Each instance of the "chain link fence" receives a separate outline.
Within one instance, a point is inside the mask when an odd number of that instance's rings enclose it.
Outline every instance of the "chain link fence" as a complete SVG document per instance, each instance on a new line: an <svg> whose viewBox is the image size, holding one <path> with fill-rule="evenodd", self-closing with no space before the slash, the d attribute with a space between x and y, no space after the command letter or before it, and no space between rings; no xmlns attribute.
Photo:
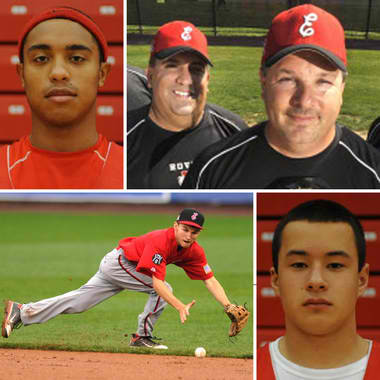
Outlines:
<svg viewBox="0 0 380 380"><path fill-rule="evenodd" d="M273 17L280 12L293 6L305 3L311 3L322 8L335 15L341 22L345 30L359 37L371 38L371 33L380 33L380 0L314 0L308 1L286 0L127 0L127 13L128 33L138 33L142 34L153 27L157 27L172 20L185 20L191 22L199 27L209 27L211 32L215 35L226 33L225 29L235 29L234 34L245 34L244 28L249 28L262 29L262 35L267 30Z"/></svg>

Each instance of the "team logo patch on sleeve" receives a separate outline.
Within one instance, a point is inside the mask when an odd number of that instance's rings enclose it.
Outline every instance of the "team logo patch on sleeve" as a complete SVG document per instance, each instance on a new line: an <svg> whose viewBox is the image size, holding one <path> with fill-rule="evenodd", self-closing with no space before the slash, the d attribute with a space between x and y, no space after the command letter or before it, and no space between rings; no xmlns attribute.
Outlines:
<svg viewBox="0 0 380 380"><path fill-rule="evenodd" d="M163 258L160 254L156 253L157 254L154 254L152 258L152 262L155 264L160 265L163 259Z"/></svg>
<svg viewBox="0 0 380 380"><path fill-rule="evenodd" d="M208 274L212 272L212 271L209 265L207 263L204 267L203 265L203 268L205 272L205 274Z"/></svg>

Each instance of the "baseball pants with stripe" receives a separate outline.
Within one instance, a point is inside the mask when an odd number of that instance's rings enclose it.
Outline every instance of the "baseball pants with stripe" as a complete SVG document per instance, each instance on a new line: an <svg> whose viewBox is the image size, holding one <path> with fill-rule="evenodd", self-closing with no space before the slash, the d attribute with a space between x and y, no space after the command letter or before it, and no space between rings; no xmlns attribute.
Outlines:
<svg viewBox="0 0 380 380"><path fill-rule="evenodd" d="M153 287L152 278L136 271L136 264L127 260L121 250L114 249L103 258L100 264L98 272L84 285L77 289L55 297L35 302L24 304L21 308L21 320L25 326L38 323L43 323L61 314L69 314L80 313L87 310L126 289L143 293L147 293L149 297L145 305L144 311L138 317L138 327L136 332L141 336L151 336L154 326L167 304L165 300L156 293ZM165 285L172 291L171 286L165 281Z"/></svg>

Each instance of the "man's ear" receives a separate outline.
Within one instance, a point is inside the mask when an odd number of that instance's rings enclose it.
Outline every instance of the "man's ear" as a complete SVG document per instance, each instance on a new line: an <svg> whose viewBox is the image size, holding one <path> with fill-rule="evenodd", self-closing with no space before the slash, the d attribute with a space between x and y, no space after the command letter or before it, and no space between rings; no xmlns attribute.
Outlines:
<svg viewBox="0 0 380 380"><path fill-rule="evenodd" d="M362 296L364 293L368 285L369 275L369 265L367 262L363 267L359 273L358 280L358 297Z"/></svg>
<svg viewBox="0 0 380 380"><path fill-rule="evenodd" d="M111 70L111 64L107 62L102 62L100 65L99 73L98 86L98 87L102 87L104 84L108 75Z"/></svg>
<svg viewBox="0 0 380 380"><path fill-rule="evenodd" d="M17 63L16 66L16 70L20 78L23 89L25 87L24 72L24 64L20 63Z"/></svg>
<svg viewBox="0 0 380 380"><path fill-rule="evenodd" d="M279 280L279 276L277 272L276 272L274 267L271 267L270 272L271 281L271 285L274 290L276 295L279 296L280 296Z"/></svg>

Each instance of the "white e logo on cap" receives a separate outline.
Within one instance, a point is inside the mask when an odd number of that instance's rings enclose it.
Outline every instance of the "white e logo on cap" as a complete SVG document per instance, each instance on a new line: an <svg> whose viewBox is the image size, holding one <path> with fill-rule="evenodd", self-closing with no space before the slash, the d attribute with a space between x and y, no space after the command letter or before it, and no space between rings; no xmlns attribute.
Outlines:
<svg viewBox="0 0 380 380"><path fill-rule="evenodd" d="M181 38L186 41L191 39L192 38L190 33L192 32L192 27L188 26L189 27L184 27L184 31L181 35Z"/></svg>
<svg viewBox="0 0 380 380"><path fill-rule="evenodd" d="M309 14L304 16L305 21L301 26L299 30L299 31L303 38L304 37L309 37L313 35L315 31L314 30L312 27L312 23L316 21L318 18L318 17L315 13L311 13Z"/></svg>

